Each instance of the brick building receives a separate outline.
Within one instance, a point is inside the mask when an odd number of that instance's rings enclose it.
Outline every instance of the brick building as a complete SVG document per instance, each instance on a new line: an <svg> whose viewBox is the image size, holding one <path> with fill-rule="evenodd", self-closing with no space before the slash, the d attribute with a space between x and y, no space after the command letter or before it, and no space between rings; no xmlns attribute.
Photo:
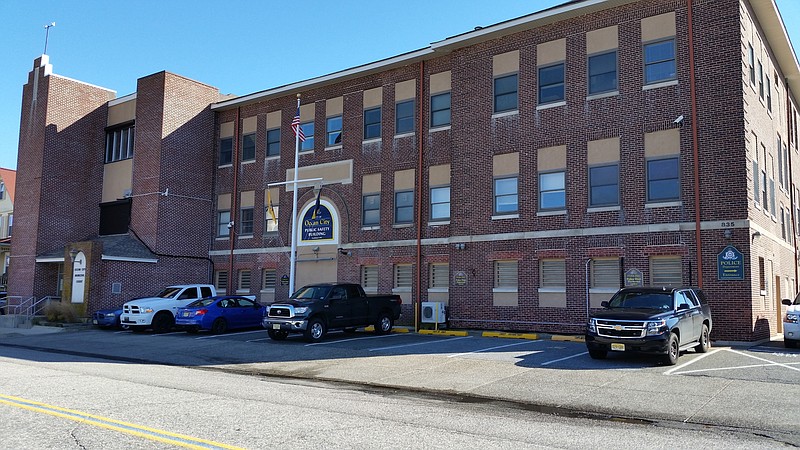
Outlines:
<svg viewBox="0 0 800 450"><path fill-rule="evenodd" d="M24 90L18 172L17 228L12 256L11 289L14 295L58 295L63 280L63 295L93 311L176 282L212 281L223 290L256 294L265 302L287 297L293 187L282 183L293 179L295 136L289 125L297 112L305 136L299 155L299 179L317 179L299 186L297 286L309 281L360 281L368 291L400 293L404 298L404 321L414 322L416 301L445 302L451 327L581 332L588 312L622 285L700 285L708 292L715 316L715 339L757 340L781 331L781 299L797 292L798 153L797 114L800 68L773 0L573 0L556 7L438 41L425 48L309 80L234 98L221 98L217 89L165 72L139 79L136 94L114 100L112 92L52 74L45 55L36 61ZM86 270L85 289L74 292L75 265Z"/></svg>

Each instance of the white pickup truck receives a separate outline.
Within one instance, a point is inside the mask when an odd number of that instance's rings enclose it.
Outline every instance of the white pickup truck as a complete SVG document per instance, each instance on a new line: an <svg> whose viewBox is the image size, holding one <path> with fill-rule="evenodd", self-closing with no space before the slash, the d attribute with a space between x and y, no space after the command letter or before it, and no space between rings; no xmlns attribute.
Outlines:
<svg viewBox="0 0 800 450"><path fill-rule="evenodd" d="M132 331L142 331L151 327L155 333L161 333L169 331L174 325L176 312L179 307L184 307L196 300L216 296L214 285L198 284L178 285L168 287L154 297L150 297L135 299L124 304L120 321L121 325L128 325Z"/></svg>

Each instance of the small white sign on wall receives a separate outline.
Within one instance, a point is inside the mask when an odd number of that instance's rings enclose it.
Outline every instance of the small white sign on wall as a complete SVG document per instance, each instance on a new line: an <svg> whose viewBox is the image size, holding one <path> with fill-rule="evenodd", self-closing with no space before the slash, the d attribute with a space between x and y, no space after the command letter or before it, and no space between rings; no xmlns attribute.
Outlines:
<svg viewBox="0 0 800 450"><path fill-rule="evenodd" d="M81 250L75 257L73 264L72 282L71 299L71 303L84 303L85 289L86 263L86 258L84 253Z"/></svg>

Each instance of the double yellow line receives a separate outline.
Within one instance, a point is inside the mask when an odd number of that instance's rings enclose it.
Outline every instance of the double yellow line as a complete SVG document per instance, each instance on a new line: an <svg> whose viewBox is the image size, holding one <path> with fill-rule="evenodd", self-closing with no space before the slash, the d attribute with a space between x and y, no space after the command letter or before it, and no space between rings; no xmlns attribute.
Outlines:
<svg viewBox="0 0 800 450"><path fill-rule="evenodd" d="M0 404L67 419L101 428L112 430L159 442L195 449L239 449L241 448L229 445L197 438L129 423L43 403L32 401L17 397L0 394Z"/></svg>

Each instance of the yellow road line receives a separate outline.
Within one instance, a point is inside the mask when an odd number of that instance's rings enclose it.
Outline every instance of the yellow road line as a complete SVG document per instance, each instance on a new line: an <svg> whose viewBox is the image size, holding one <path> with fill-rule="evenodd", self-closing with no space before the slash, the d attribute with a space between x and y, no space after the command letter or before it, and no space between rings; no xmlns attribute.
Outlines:
<svg viewBox="0 0 800 450"><path fill-rule="evenodd" d="M43 403L0 394L0 404L2 404L79 422L140 437L159 442L195 449L241 449L239 447L156 429L69 409Z"/></svg>

